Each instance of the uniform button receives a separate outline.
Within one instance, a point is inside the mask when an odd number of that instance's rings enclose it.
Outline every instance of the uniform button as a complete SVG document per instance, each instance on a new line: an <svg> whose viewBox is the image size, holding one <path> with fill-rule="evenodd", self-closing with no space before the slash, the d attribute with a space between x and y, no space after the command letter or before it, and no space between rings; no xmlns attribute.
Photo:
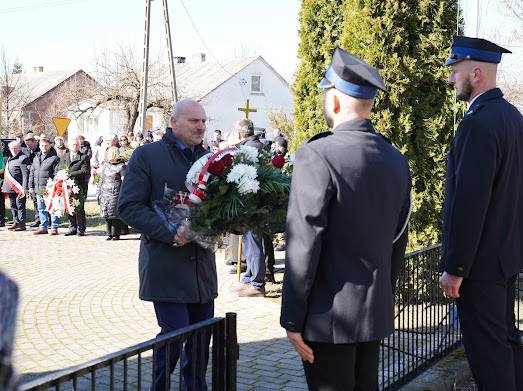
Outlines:
<svg viewBox="0 0 523 391"><path fill-rule="evenodd" d="M456 269L459 271L463 271L463 267L460 266Z"/></svg>

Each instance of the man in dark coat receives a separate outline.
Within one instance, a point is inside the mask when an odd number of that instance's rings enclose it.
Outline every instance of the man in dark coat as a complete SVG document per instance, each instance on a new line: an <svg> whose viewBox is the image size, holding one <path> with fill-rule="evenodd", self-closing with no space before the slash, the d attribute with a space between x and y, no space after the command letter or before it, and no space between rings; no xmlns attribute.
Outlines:
<svg viewBox="0 0 523 391"><path fill-rule="evenodd" d="M139 258L140 299L153 302L161 335L213 317L214 311L214 300L217 296L217 280L215 258L212 252L192 242L188 243L184 237L171 230L153 208L153 201L162 199L166 187L178 191L186 191L185 182L187 174L194 161L207 152L201 146L205 130L206 115L204 109L198 102L190 100L181 100L174 106L170 121L171 128L167 128L162 140L139 147L134 152L129 162L119 199L118 210L121 218L142 233ZM203 347L198 343L196 358L192 356L192 339L185 344L183 370L186 385L190 385L192 380L196 381L196 391L205 389L205 374L208 358L209 334ZM170 369L166 371L165 349L160 348L155 356L155 385L157 391L165 390L165 377L173 371L180 354L177 343L171 346ZM196 363L195 373L196 379L191 379L193 357Z"/></svg>
<svg viewBox="0 0 523 391"><path fill-rule="evenodd" d="M377 70L344 50L336 48L332 61L319 87L325 89L323 107L327 124L334 131L319 134L298 149L295 160L287 218L287 248L280 323L287 331L288 338L302 358L308 385L310 390L377 390L379 341L393 332L393 289L396 275L403 263L407 239L407 225L410 207L410 180L408 164L399 151L375 131L369 118L378 89L386 90Z"/></svg>
<svg viewBox="0 0 523 391"><path fill-rule="evenodd" d="M33 132L28 132L24 137L25 146L22 146L22 151L29 159L29 164L27 168L30 172L32 165L33 161L36 156L40 151L39 146L39 142L37 141ZM40 225L40 221L39 217L37 199L34 193L29 195L32 201L35 213L35 221L28 226L35 228Z"/></svg>
<svg viewBox="0 0 523 391"><path fill-rule="evenodd" d="M21 150L21 144L17 141L11 141L9 145L11 156L8 160L4 172L4 181L2 187L2 192L8 194L13 217L13 225L9 226L9 230L18 231L26 231L26 201L28 190L28 178L29 174L27 166L30 164L29 159Z"/></svg>
<svg viewBox="0 0 523 391"><path fill-rule="evenodd" d="M74 139L70 144L70 151L62 156L58 165L56 166L55 173L64 167L68 170L70 176L75 182L80 189L79 198L80 203L76 207L73 215L68 215L69 223L69 229L65 236L73 236L71 235L85 236L86 224L86 219L84 207L85 199L87 195L88 185L88 181L90 170L90 164L88 156L80 151L80 142L78 139Z"/></svg>
<svg viewBox="0 0 523 391"><path fill-rule="evenodd" d="M38 230L33 232L34 235L47 234L49 225L51 229L49 233L52 235L58 235L59 217L51 215L47 212L44 197L42 193L46 186L48 180L54 178L55 169L60 160L51 144L50 140L46 136L41 136L39 143L40 150L33 159L31 169L29 175L29 181L28 185L30 194L36 196L40 225Z"/></svg>
<svg viewBox="0 0 523 391"><path fill-rule="evenodd" d="M456 300L466 354L479 390L523 391L523 349L515 321L514 307L516 278L523 265L523 117L519 111L504 99L501 90L496 87L497 66L506 50L491 42L481 39L456 36L452 44L451 55L446 64L452 67L448 82L456 89L457 99L469 102L469 108L459 125L448 155L443 231L442 273L440 284L445 293Z"/></svg>

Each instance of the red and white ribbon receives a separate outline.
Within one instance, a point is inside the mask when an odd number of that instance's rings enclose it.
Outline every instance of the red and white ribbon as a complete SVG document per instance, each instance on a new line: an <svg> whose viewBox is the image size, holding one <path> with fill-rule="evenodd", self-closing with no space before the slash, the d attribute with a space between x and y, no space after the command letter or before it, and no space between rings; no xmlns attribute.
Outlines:
<svg viewBox="0 0 523 391"><path fill-rule="evenodd" d="M200 204L204 199L208 181L210 174L208 171L209 166L215 161L219 160L226 155L235 151L237 151L237 147L230 147L216 152L209 158L205 164L201 169L198 177L198 181L195 187L192 191L189 196L189 200L194 204Z"/></svg>
<svg viewBox="0 0 523 391"><path fill-rule="evenodd" d="M47 204L46 210L50 213L53 209L55 202L60 202L60 198L64 199L63 200L64 208L65 212L69 215L73 214L70 208L69 190L67 186L66 180L57 180L54 184L51 193L49 194L45 203Z"/></svg>
<svg viewBox="0 0 523 391"><path fill-rule="evenodd" d="M21 184L13 177L9 171L9 163L6 170L5 171L5 180L12 190L14 190L18 195L18 196L22 198L26 196L25 190Z"/></svg>

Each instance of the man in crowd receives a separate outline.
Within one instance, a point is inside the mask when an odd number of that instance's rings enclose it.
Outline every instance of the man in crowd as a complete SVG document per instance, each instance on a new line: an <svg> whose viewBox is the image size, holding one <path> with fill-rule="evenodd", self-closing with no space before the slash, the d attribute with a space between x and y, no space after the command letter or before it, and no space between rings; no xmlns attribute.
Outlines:
<svg viewBox="0 0 523 391"><path fill-rule="evenodd" d="M216 129L213 134L213 136L212 140L210 140L208 144L210 149L213 153L217 151L220 147L220 143L225 140L222 139L222 132L220 129Z"/></svg>
<svg viewBox="0 0 523 391"><path fill-rule="evenodd" d="M81 236L85 236L86 224L86 219L84 207L85 199L87 195L88 185L88 180L90 173L90 166L88 156L80 151L81 148L79 139L73 139L69 146L69 152L64 154L60 159L60 163L56 166L55 173L59 170L60 167L67 167L71 179L73 179L80 189L79 198L80 203L75 209L74 215L68 215L69 223L69 229L65 236L71 236L76 235Z"/></svg>
<svg viewBox="0 0 523 391"><path fill-rule="evenodd" d="M402 264L407 241L407 225L410 203L410 181L408 165L403 156L384 138L375 132L369 119L378 89L387 91L377 70L344 50L336 48L331 63L319 87L324 89L323 111L327 124L333 131L319 134L297 150L287 217L287 248L282 300L281 324L287 331L288 338L303 360L309 390L377 390L379 341L393 331L393 287L396 274Z"/></svg>
<svg viewBox="0 0 523 391"><path fill-rule="evenodd" d="M8 144L11 156L8 160L4 172L4 182L2 186L2 192L7 193L10 200L10 204L13 218L13 225L9 226L9 230L16 231L26 231L26 198L28 186L28 166L30 162L28 157L22 153L20 141L13 141Z"/></svg>
<svg viewBox="0 0 523 391"><path fill-rule="evenodd" d="M38 141L37 141L33 132L28 132L24 137L25 147L22 147L22 151L29 159L29 163L27 168L30 172L34 157L40 152L39 145ZM33 203L35 214L35 221L29 227L34 228L39 227L40 224L39 215L36 211L38 210L37 200L35 194L30 194L30 197Z"/></svg>
<svg viewBox="0 0 523 391"><path fill-rule="evenodd" d="M36 195L37 205L37 212L39 216L40 225L38 230L32 233L35 235L47 234L49 226L51 229L49 233L52 235L58 235L59 217L49 214L46 210L46 204L42 192L45 188L48 180L54 178L55 170L60 160L57 155L49 140L46 136L42 135L39 142L39 151L33 160L29 175L29 192L32 196Z"/></svg>
<svg viewBox="0 0 523 391"><path fill-rule="evenodd" d="M240 297L263 297L265 294L265 257L263 247L263 236L249 231L242 236L243 250L247 266L245 274L242 276L240 284L233 287ZM264 146L259 140L258 136L254 134L254 124L248 119L242 119L235 124L235 131L238 133L240 140L239 146L243 145L253 147L259 149Z"/></svg>
<svg viewBox="0 0 523 391"><path fill-rule="evenodd" d="M0 140L0 193L3 185L4 172L5 168L4 151L4 144L2 140ZM0 195L0 227L4 227L5 225L5 199L2 193Z"/></svg>
<svg viewBox="0 0 523 391"><path fill-rule="evenodd" d="M523 266L523 182L523 117L518 110L504 99L501 90L496 87L497 64L501 61L502 54L511 52L487 40L459 36L455 36L452 44L451 55L444 65L451 66L449 82L455 89L458 100L469 102L468 110L459 125L448 155L444 212L442 270L440 284L445 293L456 300L465 350L473 375L480 390L499 390L510 391L523 390L523 348L515 322L514 305L517 274Z"/></svg>
<svg viewBox="0 0 523 391"><path fill-rule="evenodd" d="M120 195L118 207L121 218L142 233L139 259L140 299L153 302L161 335L213 317L214 311L214 300L217 296L217 280L215 258L213 252L187 240L185 236L170 229L152 207L153 201L162 199L166 187L178 191L184 191L186 175L194 161L207 152L200 145L205 132L206 115L202 106L194 100L181 100L176 103L171 114L170 123L162 140L145 145L135 150L130 160ZM189 385L194 379L197 391L206 389L205 374L208 360L210 335L206 334L204 344L191 339L185 343L183 366L182 370L185 384ZM180 355L179 346L176 342L171 347L170 368L166 368L166 348L160 348L155 356L155 390L164 391L166 379L174 369ZM197 345L194 350L197 356L193 356L193 342ZM192 378L193 370L197 378ZM194 360L196 367L191 367Z"/></svg>

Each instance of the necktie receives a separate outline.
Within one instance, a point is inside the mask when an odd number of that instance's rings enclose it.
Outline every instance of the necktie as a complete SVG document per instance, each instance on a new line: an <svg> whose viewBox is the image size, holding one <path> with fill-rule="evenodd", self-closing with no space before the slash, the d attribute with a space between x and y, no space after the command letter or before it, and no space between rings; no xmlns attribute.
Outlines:
<svg viewBox="0 0 523 391"><path fill-rule="evenodd" d="M184 148L183 151L183 153L188 161L191 163L193 162L193 153L191 149L189 148Z"/></svg>

